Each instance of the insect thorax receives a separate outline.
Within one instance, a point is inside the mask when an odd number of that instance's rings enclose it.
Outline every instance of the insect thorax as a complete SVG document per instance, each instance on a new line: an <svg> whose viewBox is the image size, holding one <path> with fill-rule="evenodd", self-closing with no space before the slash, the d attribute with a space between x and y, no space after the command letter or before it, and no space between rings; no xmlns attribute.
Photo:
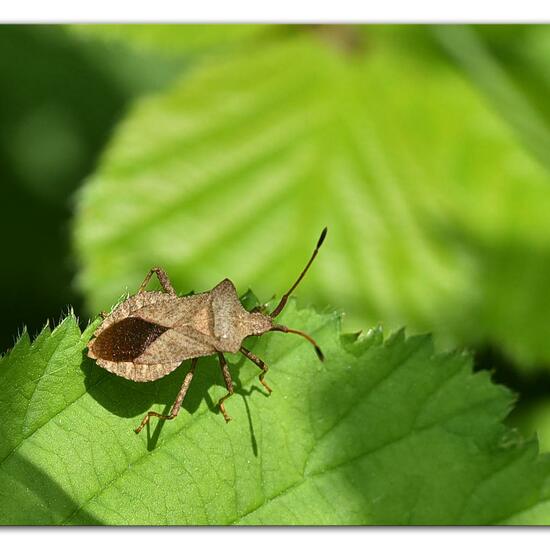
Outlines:
<svg viewBox="0 0 550 550"><path fill-rule="evenodd" d="M244 309L238 298L235 287L229 279L225 279L212 289L211 293L212 299L211 304L213 319L214 337L218 340L220 347L219 351L238 352L243 339L254 334L261 334L272 328L271 319L259 313L250 313Z"/></svg>

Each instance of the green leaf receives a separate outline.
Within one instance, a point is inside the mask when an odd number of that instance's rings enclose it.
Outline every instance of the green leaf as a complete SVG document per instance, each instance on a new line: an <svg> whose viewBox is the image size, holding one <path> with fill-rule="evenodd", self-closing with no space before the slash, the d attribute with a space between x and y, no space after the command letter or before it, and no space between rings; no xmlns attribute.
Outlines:
<svg viewBox="0 0 550 550"><path fill-rule="evenodd" d="M3 460L28 437L85 392L84 375L77 367L81 364L86 343L90 335L91 327L82 335L74 317L69 315L52 333L47 326L31 345L28 334L24 332L8 355L0 359L0 382L2 389L0 396L0 404L4 415L0 428L0 460Z"/></svg>
<svg viewBox="0 0 550 550"><path fill-rule="evenodd" d="M81 335L74 317L69 317L51 333L46 328L31 345L25 334L10 353L1 359L0 523L9 524L435 524L524 523L525 515L537 513L538 522L549 523L550 516L539 515L548 497L549 457L537 455L537 441L524 441L500 422L510 409L512 397L505 388L491 384L487 373L472 374L470 357L461 353L435 354L429 336L405 338L402 330L385 342L378 328L365 335L341 336L338 315L297 309L292 301L282 315L282 323L313 333L327 356L321 364L308 343L295 336L275 333L254 339L251 347L271 366L267 378L274 391L268 398L257 381L258 369L238 356L229 357L237 394L225 402L233 421L226 425L215 405L226 390L214 359L202 359L180 414L174 421L153 424L137 436L133 431L147 410L167 411L189 366L185 365L159 381L140 385L107 373L82 355L96 322Z"/></svg>
<svg viewBox="0 0 550 550"><path fill-rule="evenodd" d="M265 25L243 24L228 25L212 24L137 24L133 25L121 24L77 25L71 27L72 31L82 36L98 39L107 42L119 42L127 44L141 51L155 51L162 54L177 55L208 52L246 45L271 29Z"/></svg>
<svg viewBox="0 0 550 550"><path fill-rule="evenodd" d="M519 70L514 68L512 63L503 63L492 52L482 34L475 27L446 25L434 28L434 32L444 47L457 61L473 81L483 92L500 113L510 124L524 144L545 168L550 169L550 115L546 99L550 90L550 82L547 77L550 67L547 54L550 43L550 33L547 28L538 27L521 37L519 30L512 28L514 33L513 40L518 55L522 56ZM542 87L545 100L540 109L522 82L526 80L526 73L530 69L538 73L538 87Z"/></svg>
<svg viewBox="0 0 550 550"><path fill-rule="evenodd" d="M299 292L317 304L338 304L348 315L350 330L382 321L392 329L405 325L421 331L437 327L439 338L446 344L474 345L490 341L523 365L550 360L546 318L550 305L547 283L550 272L550 200L548 175L524 150L507 127L449 64L381 47L365 53L345 54L313 35L201 64L166 93L139 102L118 130L99 167L79 197L75 239L81 266L79 284L93 313L106 307L126 289L135 290L151 265L164 266L180 291L207 289L228 276L244 291L250 284L262 301L286 290L304 264L322 227L329 225L327 243Z"/></svg>

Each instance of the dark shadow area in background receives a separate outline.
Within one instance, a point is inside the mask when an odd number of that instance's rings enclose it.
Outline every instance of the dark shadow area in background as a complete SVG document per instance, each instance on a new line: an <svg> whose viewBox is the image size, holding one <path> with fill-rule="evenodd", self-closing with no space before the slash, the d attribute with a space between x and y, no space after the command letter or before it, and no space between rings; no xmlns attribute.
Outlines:
<svg viewBox="0 0 550 550"><path fill-rule="evenodd" d="M48 318L56 324L71 305L85 324L81 297L74 286L75 260L71 250L71 228L76 190L94 169L97 159L110 138L113 128L135 97L165 86L182 73L186 60L134 51L116 42L91 41L60 25L0 25L0 231L2 235L2 268L0 272L0 311L0 355L12 347L17 336L26 325L32 337L43 327Z"/></svg>
<svg viewBox="0 0 550 550"><path fill-rule="evenodd" d="M79 312L83 301L72 285L75 267L69 259L70 241L69 225L72 208L72 193L90 171L128 100L98 67L93 65L63 27L0 25L0 73L2 81L0 88L0 226L3 262L0 278L2 313L0 320L0 353L12 347L15 338L25 324L32 336L41 329L48 318L57 323L70 304Z"/></svg>
<svg viewBox="0 0 550 550"><path fill-rule="evenodd" d="M546 401L550 396L550 367L541 365L531 372L527 372L508 358L500 350L488 344L479 348L474 351L474 371L490 370L493 382L503 385L512 390L516 395L517 400L512 414L516 415L522 413L526 407L531 407L542 401Z"/></svg>

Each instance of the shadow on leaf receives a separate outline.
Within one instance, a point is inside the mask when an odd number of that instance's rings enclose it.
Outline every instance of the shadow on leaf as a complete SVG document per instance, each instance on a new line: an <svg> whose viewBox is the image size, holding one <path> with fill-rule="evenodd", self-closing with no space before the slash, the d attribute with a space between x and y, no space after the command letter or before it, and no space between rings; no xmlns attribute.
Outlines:
<svg viewBox="0 0 550 550"><path fill-rule="evenodd" d="M85 384L87 392L104 408L115 415L124 418L144 417L150 409L164 415L168 414L175 400L184 378L189 370L192 361L185 361L171 373L156 381L142 383L128 380L105 371L86 355L84 350L81 368L85 374ZM221 422L223 422L217 403L211 396L211 389L216 386L225 387L217 358L212 356L200 358L192 381L178 416L169 422L181 421L181 414L185 411L191 415L195 414L204 399L210 412L220 417ZM258 448L249 407L246 398L256 391L264 393L255 386L248 390L244 390L240 375L241 368L245 360L242 356L235 362L228 358L234 385L234 393L242 397L246 407L253 451L257 457ZM152 419L140 434L147 436L147 447L149 451L155 449L162 431L167 421ZM228 412L231 407L231 401L237 396L233 395L227 402ZM141 418L135 422L137 427Z"/></svg>
<svg viewBox="0 0 550 550"><path fill-rule="evenodd" d="M67 522L80 525L98 525L103 524L96 517L83 510L77 502L41 469L15 451L4 463L0 477L0 484L3 493L9 493L10 499L0 499L0 523L6 525L53 525Z"/></svg>

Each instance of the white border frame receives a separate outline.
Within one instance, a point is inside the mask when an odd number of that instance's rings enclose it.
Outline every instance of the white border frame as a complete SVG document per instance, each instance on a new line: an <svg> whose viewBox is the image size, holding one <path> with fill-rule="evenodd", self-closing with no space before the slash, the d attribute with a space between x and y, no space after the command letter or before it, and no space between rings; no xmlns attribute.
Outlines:
<svg viewBox="0 0 550 550"><path fill-rule="evenodd" d="M550 22L550 3L543 0L524 0L515 3L504 0L465 0L450 2L442 0L384 0L380 2L365 0L280 0L269 2L254 0L94 0L19 0L15 2L3 2L0 11L0 22L70 23L75 22L97 23L106 22L135 23L139 22L236 23L270 22L277 23L369 23L402 22L410 23L453 22L480 22L507 23Z"/></svg>

